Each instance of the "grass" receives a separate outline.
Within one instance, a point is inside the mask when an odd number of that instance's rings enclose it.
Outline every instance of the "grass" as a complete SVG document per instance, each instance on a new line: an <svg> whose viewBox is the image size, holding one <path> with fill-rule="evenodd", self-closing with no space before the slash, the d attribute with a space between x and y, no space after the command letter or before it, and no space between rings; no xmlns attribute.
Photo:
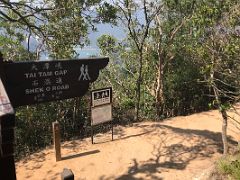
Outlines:
<svg viewBox="0 0 240 180"><path fill-rule="evenodd" d="M217 169L221 174L226 175L230 178L228 179L239 180L240 180L240 154L236 154L238 155L230 156L230 155L225 157L221 159L217 162Z"/></svg>

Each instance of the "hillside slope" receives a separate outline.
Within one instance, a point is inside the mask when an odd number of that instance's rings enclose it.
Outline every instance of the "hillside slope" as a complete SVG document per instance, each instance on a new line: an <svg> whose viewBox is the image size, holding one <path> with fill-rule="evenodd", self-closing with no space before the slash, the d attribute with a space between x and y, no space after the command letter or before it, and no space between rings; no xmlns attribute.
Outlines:
<svg viewBox="0 0 240 180"><path fill-rule="evenodd" d="M17 180L24 180L28 179L35 180L54 180L60 179L60 175L64 167L72 169L76 180L111 180L115 179L120 180L159 180L163 179L170 180L194 179L195 176L213 165L214 161L220 157L222 152L221 131L221 117L218 111L209 111L188 116L172 118L162 122L146 122L136 123L128 127L114 127L114 141L111 141L111 134L98 134L94 140L96 144L92 145L89 138L83 140L62 143L62 152L63 160L55 163L55 158L52 146L39 153L34 154L30 157L22 160L16 164L17 172ZM236 146L236 142L240 140L240 130L233 125L233 121L230 122L228 134L231 146ZM232 112L231 115L240 123L240 117Z"/></svg>

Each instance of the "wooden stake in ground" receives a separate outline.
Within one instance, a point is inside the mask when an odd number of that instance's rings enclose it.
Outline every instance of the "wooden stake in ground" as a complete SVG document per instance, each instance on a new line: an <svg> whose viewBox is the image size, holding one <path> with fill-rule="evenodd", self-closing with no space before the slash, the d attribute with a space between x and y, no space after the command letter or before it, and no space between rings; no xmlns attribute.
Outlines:
<svg viewBox="0 0 240 180"><path fill-rule="evenodd" d="M54 147L55 151L56 161L60 161L61 159L61 151L60 136L60 126L58 121L52 123L53 131L53 137Z"/></svg>

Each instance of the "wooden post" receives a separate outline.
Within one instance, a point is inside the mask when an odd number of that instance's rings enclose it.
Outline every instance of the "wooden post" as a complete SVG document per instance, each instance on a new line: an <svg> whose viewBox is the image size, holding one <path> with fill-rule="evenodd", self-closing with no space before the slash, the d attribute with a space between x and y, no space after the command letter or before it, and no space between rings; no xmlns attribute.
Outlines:
<svg viewBox="0 0 240 180"><path fill-rule="evenodd" d="M15 119L15 115L5 115L0 118L0 123L1 129L0 134L1 132L1 142L0 146L2 154L1 152L0 156L0 179L7 180L16 180L16 175L14 157L14 133Z"/></svg>
<svg viewBox="0 0 240 180"><path fill-rule="evenodd" d="M54 147L55 151L56 161L60 161L61 159L61 146L60 142L61 144L60 139L60 126L58 121L52 123L53 131L53 135Z"/></svg>
<svg viewBox="0 0 240 180"><path fill-rule="evenodd" d="M16 174L14 156L14 136L15 118L15 114L10 114L6 113L6 114L1 116L0 119L0 179L3 180L16 180ZM0 76L3 81L5 80L2 63L3 63L3 57L0 51Z"/></svg>

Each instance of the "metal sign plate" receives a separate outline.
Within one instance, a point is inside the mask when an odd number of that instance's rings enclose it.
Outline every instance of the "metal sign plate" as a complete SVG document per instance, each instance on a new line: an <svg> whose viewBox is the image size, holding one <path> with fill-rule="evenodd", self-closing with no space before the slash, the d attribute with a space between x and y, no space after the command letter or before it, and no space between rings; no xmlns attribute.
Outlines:
<svg viewBox="0 0 240 180"><path fill-rule="evenodd" d="M91 125L94 126L92 125L97 125L105 122L112 121L112 106L113 105L109 104L107 105L92 107L91 112Z"/></svg>
<svg viewBox="0 0 240 180"><path fill-rule="evenodd" d="M101 105L108 104L112 103L112 88L110 87L107 88L99 89L91 91L91 103L92 107L100 106Z"/></svg>

